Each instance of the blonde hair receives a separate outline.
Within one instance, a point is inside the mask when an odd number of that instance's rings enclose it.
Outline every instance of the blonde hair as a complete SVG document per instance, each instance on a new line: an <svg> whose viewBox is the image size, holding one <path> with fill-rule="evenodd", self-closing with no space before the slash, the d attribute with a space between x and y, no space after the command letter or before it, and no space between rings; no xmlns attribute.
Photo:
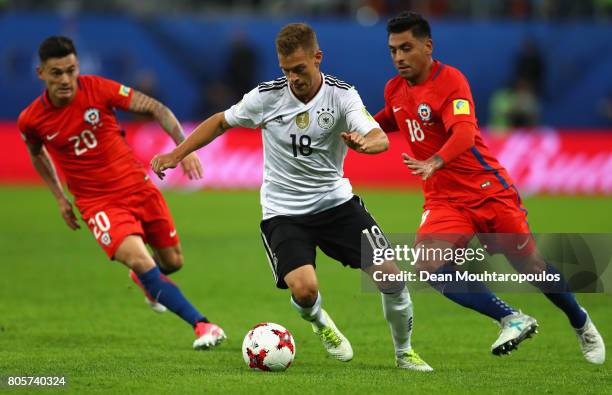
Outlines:
<svg viewBox="0 0 612 395"><path fill-rule="evenodd" d="M319 49L316 34L312 28L308 24L302 23L293 23L287 25L281 29L276 38L276 47L277 53L283 56L289 56L299 48L301 48L307 52L313 52Z"/></svg>

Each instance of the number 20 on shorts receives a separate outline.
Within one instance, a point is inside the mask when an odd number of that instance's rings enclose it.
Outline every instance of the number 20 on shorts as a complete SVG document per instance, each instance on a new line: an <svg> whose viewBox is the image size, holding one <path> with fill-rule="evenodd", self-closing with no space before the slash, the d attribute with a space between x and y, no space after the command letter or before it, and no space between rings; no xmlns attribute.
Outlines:
<svg viewBox="0 0 612 395"><path fill-rule="evenodd" d="M88 223L90 226L94 235L95 239L98 240L103 233L109 231L111 226L110 221L107 215L104 211L99 211L101 212L96 213L93 217L89 218Z"/></svg>

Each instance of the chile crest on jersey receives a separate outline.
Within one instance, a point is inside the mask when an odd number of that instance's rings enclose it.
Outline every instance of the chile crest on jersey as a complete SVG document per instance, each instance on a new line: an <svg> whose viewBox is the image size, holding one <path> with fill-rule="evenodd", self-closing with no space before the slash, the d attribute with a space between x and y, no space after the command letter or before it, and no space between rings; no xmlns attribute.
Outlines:
<svg viewBox="0 0 612 395"><path fill-rule="evenodd" d="M99 123L100 119L100 117L99 110L95 108L90 108L85 111L84 116L84 120L88 123L93 126L95 126Z"/></svg>
<svg viewBox="0 0 612 395"><path fill-rule="evenodd" d="M431 119L432 115L432 111L430 106L426 103L420 103L417 109L417 113L420 119L425 123L429 122Z"/></svg>

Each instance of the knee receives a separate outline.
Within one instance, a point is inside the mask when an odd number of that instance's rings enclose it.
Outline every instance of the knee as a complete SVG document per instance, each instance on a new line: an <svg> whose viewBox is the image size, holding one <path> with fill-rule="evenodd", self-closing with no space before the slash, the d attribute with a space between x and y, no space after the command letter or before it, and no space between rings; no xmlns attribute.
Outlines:
<svg viewBox="0 0 612 395"><path fill-rule="evenodd" d="M160 264L163 268L167 274L173 273L179 270L183 267L184 263L184 258L180 249L174 249L170 251L166 251L162 254L160 254L161 261Z"/></svg>
<svg viewBox="0 0 612 395"><path fill-rule="evenodd" d="M155 267L155 263L149 255L138 252L132 252L134 253L129 253L122 257L122 261L132 270L138 275L143 274Z"/></svg>
<svg viewBox="0 0 612 395"><path fill-rule="evenodd" d="M424 271L430 273L435 273L443 264L439 262L423 260L418 260L415 266L418 273Z"/></svg>
<svg viewBox="0 0 612 395"><path fill-rule="evenodd" d="M318 285L316 281L305 279L300 279L300 280L291 282L288 285L292 293L294 300L299 304L303 306L309 306L315 303L318 295Z"/></svg>
<svg viewBox="0 0 612 395"><path fill-rule="evenodd" d="M547 268L547 264L542 258L535 254L531 254L531 255L523 257L507 256L509 260L512 264L515 269L520 273L527 274L538 274L544 272Z"/></svg>
<svg viewBox="0 0 612 395"><path fill-rule="evenodd" d="M184 259L182 253L178 252L172 254L169 258L169 259L164 262L164 267L169 273L175 272L179 270L183 267L184 263Z"/></svg>

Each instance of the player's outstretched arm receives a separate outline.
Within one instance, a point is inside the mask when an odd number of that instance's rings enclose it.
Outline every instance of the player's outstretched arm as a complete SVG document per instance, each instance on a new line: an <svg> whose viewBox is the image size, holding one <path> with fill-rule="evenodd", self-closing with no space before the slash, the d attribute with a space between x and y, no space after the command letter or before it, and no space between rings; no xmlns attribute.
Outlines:
<svg viewBox="0 0 612 395"><path fill-rule="evenodd" d="M55 168L46 150L41 143L32 143L26 142L31 160L36 171L43 179L55 197L57 201L62 217L68 226L73 230L79 229L80 226L74 213L72 205L65 193L62 185L59 179Z"/></svg>
<svg viewBox="0 0 612 395"><path fill-rule="evenodd" d="M388 150L389 146L389 140L385 133L379 128L373 129L364 136L356 132L346 132L341 134L341 136L348 147L360 153L375 154Z"/></svg>
<svg viewBox="0 0 612 395"><path fill-rule="evenodd" d="M170 153L157 155L152 159L151 164L152 169L158 176L161 180L165 176L164 172L166 169L175 168L179 162L188 155L200 148L207 145L231 127L227 122L223 112L219 112L210 117L197 126L195 130L179 145Z"/></svg>
<svg viewBox="0 0 612 395"><path fill-rule="evenodd" d="M475 137L477 132L475 126L468 122L460 122L452 126L451 130L449 131L450 135L445 143L436 154L443 160L444 164L447 164L454 160L475 145Z"/></svg>
<svg viewBox="0 0 612 395"><path fill-rule="evenodd" d="M171 110L160 102L138 91L134 91L128 110L131 112L146 115L153 117L156 121L173 140L178 145L182 143L185 139L183 130L181 125ZM196 154L186 156L181 162L181 165L185 174L191 179L198 179L202 178L203 172L201 164Z"/></svg>

